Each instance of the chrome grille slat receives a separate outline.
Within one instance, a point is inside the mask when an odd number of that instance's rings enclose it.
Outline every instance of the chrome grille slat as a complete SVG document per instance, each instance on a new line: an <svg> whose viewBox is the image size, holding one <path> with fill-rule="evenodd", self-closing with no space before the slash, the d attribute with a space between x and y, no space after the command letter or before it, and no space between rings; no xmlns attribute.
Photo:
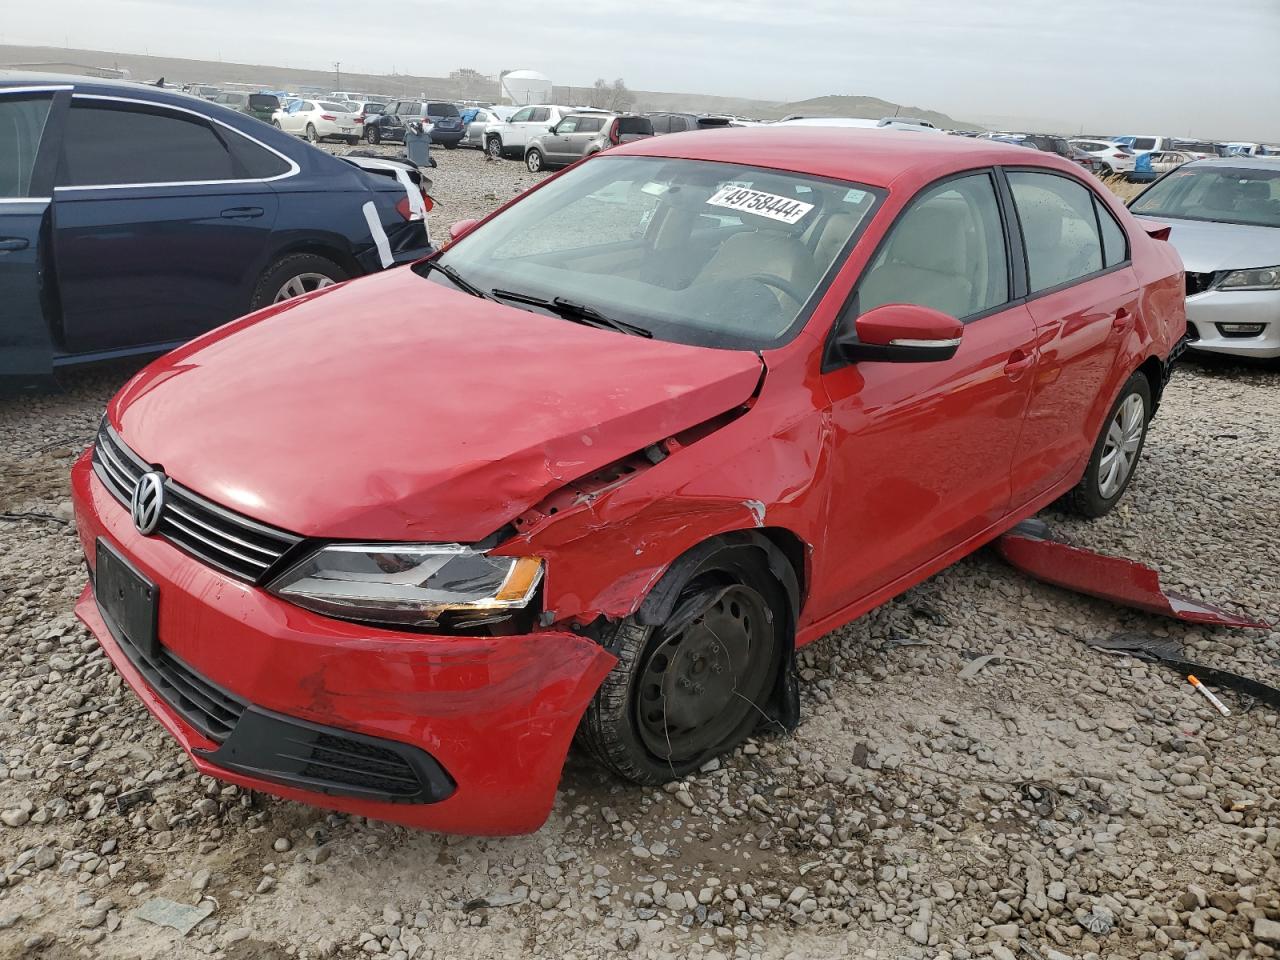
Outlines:
<svg viewBox="0 0 1280 960"><path fill-rule="evenodd" d="M177 520L173 514L176 513L171 504L166 507L167 514L162 522L165 525L170 525L176 528L186 536L191 537L204 544L244 562L257 566L261 569L265 569L270 565L270 561L261 560L242 554L235 550L214 541L193 530L181 521Z"/></svg>
<svg viewBox="0 0 1280 960"><path fill-rule="evenodd" d="M204 563L249 582L258 583L303 538L243 516L204 498L167 477L164 484L166 499L163 516L155 534ZM127 508L131 507L132 496L140 477L152 468L129 449L105 420L99 430L93 458L95 472L109 492Z"/></svg>
<svg viewBox="0 0 1280 960"><path fill-rule="evenodd" d="M280 550L262 546L250 542L202 521L179 505L176 499L169 502L168 509L185 521L219 537L231 541L239 546L265 555L273 560L279 557Z"/></svg>

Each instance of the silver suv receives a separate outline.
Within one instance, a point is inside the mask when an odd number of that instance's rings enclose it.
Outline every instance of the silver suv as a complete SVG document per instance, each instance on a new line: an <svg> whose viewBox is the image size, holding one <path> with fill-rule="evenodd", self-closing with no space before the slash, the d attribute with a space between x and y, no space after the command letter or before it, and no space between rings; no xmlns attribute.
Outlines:
<svg viewBox="0 0 1280 960"><path fill-rule="evenodd" d="M652 122L647 116L592 112L568 114L545 133L532 138L526 147L524 155L527 168L532 172L567 165L612 146L655 135Z"/></svg>

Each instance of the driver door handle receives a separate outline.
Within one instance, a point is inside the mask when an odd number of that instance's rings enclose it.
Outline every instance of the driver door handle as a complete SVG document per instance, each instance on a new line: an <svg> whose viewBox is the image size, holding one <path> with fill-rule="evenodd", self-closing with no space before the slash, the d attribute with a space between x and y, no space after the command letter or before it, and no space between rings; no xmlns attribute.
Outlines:
<svg viewBox="0 0 1280 960"><path fill-rule="evenodd" d="M1006 376L1011 380L1017 380L1030 368L1034 361L1034 355L1026 353L1020 349L1016 349L1010 356L1003 369Z"/></svg>
<svg viewBox="0 0 1280 960"><path fill-rule="evenodd" d="M29 245L29 239L20 237L0 237L0 253L26 249Z"/></svg>
<svg viewBox="0 0 1280 960"><path fill-rule="evenodd" d="M235 207L222 210L220 216L226 219L250 219L260 217L264 215L264 209L260 207L255 207L247 206L245 207Z"/></svg>

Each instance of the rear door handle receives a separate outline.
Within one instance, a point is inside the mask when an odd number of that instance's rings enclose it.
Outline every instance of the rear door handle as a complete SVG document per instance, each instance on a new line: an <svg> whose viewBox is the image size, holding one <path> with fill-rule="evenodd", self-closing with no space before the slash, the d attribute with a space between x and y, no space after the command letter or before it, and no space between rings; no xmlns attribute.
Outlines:
<svg viewBox="0 0 1280 960"><path fill-rule="evenodd" d="M226 209L221 212L220 217L228 219L250 219L260 217L264 215L264 209L260 207L236 207Z"/></svg>
<svg viewBox="0 0 1280 960"><path fill-rule="evenodd" d="M1012 380L1017 380L1030 368L1034 361L1034 355L1024 353L1019 349L1013 352L1003 368L1005 375Z"/></svg>
<svg viewBox="0 0 1280 960"><path fill-rule="evenodd" d="M4 237L0 239L0 252L19 251L29 247L29 241L27 238L15 237Z"/></svg>

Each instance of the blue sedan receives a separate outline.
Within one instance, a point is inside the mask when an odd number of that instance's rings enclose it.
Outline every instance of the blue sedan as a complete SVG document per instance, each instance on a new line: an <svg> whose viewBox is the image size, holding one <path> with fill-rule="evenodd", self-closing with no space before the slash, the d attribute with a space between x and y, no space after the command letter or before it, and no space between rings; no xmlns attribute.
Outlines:
<svg viewBox="0 0 1280 960"><path fill-rule="evenodd" d="M5 308L0 329L0 379L46 376L60 366L128 355L161 352L256 308L421 257L430 252L423 199L407 176L384 170L370 171L316 149L250 116L177 92L125 82L0 71L0 302Z"/></svg>

